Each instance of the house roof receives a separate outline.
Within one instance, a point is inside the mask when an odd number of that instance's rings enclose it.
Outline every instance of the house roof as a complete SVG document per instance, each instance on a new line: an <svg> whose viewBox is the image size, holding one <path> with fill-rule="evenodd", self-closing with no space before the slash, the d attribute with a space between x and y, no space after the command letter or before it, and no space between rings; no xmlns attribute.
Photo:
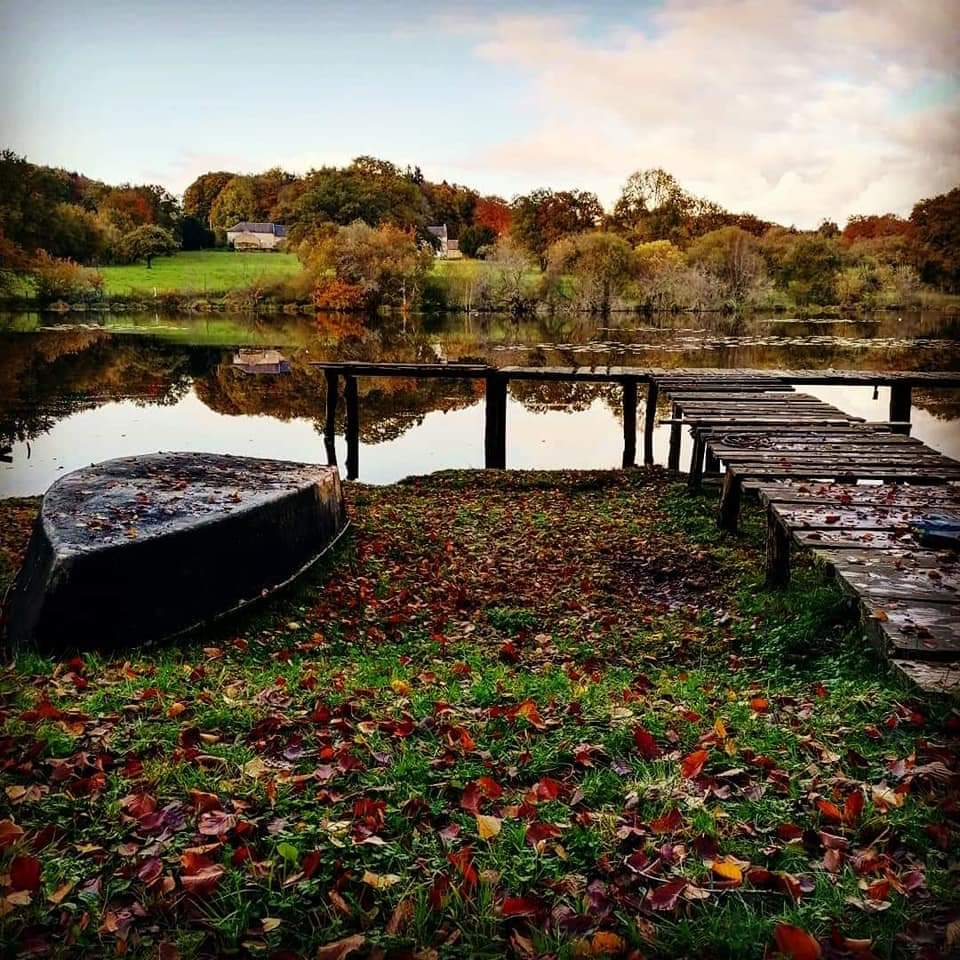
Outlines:
<svg viewBox="0 0 960 960"><path fill-rule="evenodd" d="M277 224L270 222L253 222L241 221L226 230L229 232L268 233L281 237L286 236L286 227L282 224Z"/></svg>

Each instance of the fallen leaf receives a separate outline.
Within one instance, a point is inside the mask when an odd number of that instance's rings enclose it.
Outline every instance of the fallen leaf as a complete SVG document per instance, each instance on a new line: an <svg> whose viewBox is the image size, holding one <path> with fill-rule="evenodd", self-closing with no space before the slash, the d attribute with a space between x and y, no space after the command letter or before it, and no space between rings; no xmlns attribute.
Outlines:
<svg viewBox="0 0 960 960"><path fill-rule="evenodd" d="M481 839L486 840L496 836L501 832L502 820L496 817L477 814L476 819L478 833Z"/></svg>
<svg viewBox="0 0 960 960"><path fill-rule="evenodd" d="M774 936L778 951L792 960L818 960L822 954L821 947L815 938L809 933L801 928L792 925L780 923L775 927Z"/></svg>

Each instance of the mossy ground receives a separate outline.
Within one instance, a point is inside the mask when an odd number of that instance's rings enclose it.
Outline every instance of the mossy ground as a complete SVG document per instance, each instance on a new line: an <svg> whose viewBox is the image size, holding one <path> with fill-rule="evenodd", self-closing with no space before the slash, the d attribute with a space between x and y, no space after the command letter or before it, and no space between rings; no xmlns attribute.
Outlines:
<svg viewBox="0 0 960 960"><path fill-rule="evenodd" d="M444 473L387 487L350 486L352 531L322 572L258 610L175 646L106 658L93 653L59 663L26 654L0 674L0 841L0 940L7 952L56 956L473 957L602 956L762 958L789 946L785 924L810 932L829 956L940 956L959 907L956 885L958 715L953 704L922 699L894 681L861 640L854 612L821 572L801 563L788 590L765 590L758 516L734 540L716 532L712 499L691 497L660 471L597 473ZM12 570L34 504L7 501L0 544Z"/></svg>

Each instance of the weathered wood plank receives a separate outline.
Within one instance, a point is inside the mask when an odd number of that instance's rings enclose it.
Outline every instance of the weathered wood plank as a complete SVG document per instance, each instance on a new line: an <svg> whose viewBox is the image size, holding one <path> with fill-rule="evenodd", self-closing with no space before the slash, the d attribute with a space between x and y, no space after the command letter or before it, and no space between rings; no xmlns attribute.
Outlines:
<svg viewBox="0 0 960 960"><path fill-rule="evenodd" d="M878 603L867 597L862 602L867 629L890 657L910 659L954 661L960 659L960 605L911 600L886 600Z"/></svg>

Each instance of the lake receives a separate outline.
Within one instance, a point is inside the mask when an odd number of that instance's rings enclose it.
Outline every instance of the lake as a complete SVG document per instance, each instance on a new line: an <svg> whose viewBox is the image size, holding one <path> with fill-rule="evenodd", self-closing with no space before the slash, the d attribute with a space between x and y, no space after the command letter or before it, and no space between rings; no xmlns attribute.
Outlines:
<svg viewBox="0 0 960 960"><path fill-rule="evenodd" d="M921 370L960 369L960 319L933 312L885 313L848 319L803 320L769 313L746 317L673 315L652 318L621 314L605 321L584 316L516 321L495 315L365 319L350 315L244 317L215 314L70 313L63 318L33 313L0 315L0 497L39 494L66 471L113 457L163 450L198 450L326 463L323 435L325 379L310 363L321 360L405 361L468 360L505 365L621 365L675 367L827 368ZM381 484L440 469L483 466L483 382L361 378L359 478ZM518 382L510 386L507 419L507 465L513 468L605 468L619 466L623 449L619 388L614 385ZM945 454L960 458L960 394L956 391L914 391L913 434ZM803 388L853 414L873 420L887 419L888 391L862 387ZM656 462L665 463L668 428L658 427L655 439ZM338 462L345 462L341 401L337 443Z"/></svg>

